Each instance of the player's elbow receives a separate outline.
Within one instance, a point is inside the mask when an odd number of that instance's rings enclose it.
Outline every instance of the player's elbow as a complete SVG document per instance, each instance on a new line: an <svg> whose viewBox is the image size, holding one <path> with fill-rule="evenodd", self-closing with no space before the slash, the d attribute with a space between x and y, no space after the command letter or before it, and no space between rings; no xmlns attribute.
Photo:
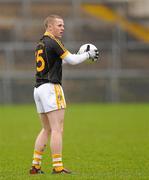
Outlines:
<svg viewBox="0 0 149 180"><path fill-rule="evenodd" d="M80 60L80 55L73 54L69 53L64 59L65 62L71 64L71 65L75 65L81 63L81 61L82 57Z"/></svg>
<svg viewBox="0 0 149 180"><path fill-rule="evenodd" d="M69 61L69 64L74 65L78 64L74 61Z"/></svg>
<svg viewBox="0 0 149 180"><path fill-rule="evenodd" d="M63 60L65 62L69 64L74 65L76 64L75 57L73 54L69 53Z"/></svg>

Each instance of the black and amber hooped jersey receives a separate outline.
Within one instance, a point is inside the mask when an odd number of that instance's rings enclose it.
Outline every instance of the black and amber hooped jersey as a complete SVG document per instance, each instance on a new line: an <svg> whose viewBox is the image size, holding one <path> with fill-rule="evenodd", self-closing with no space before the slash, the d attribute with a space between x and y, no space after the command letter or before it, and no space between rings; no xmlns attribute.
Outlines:
<svg viewBox="0 0 149 180"><path fill-rule="evenodd" d="M66 50L62 43L56 38L51 34L48 32L46 32L37 45L35 52L36 66L36 82L35 87L37 87L41 85L42 84L49 82L56 84L61 84L62 78L62 59L68 54L68 50Z"/></svg>

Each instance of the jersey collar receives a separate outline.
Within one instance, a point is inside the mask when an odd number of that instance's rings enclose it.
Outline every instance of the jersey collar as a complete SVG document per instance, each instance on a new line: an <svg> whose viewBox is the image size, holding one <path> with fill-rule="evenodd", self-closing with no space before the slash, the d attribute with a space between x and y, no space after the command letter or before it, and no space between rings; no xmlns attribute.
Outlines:
<svg viewBox="0 0 149 180"><path fill-rule="evenodd" d="M44 36L54 37L54 38L56 37L49 32L47 30L44 34Z"/></svg>

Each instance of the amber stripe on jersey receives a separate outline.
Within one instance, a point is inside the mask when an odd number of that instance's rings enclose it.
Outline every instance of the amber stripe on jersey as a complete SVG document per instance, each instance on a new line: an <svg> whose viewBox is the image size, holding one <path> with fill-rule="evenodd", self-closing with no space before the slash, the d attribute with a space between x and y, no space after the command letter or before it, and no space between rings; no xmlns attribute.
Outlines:
<svg viewBox="0 0 149 180"><path fill-rule="evenodd" d="M60 57L62 59L63 59L68 55L69 51L68 50L64 52Z"/></svg>

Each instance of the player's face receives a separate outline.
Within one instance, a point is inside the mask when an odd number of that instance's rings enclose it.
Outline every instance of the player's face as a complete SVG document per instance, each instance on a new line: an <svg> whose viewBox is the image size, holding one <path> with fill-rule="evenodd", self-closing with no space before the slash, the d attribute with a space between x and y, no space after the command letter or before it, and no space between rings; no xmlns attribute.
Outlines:
<svg viewBox="0 0 149 180"><path fill-rule="evenodd" d="M57 38L62 38L64 31L64 21L61 19L56 18L51 25L51 31L53 35Z"/></svg>

